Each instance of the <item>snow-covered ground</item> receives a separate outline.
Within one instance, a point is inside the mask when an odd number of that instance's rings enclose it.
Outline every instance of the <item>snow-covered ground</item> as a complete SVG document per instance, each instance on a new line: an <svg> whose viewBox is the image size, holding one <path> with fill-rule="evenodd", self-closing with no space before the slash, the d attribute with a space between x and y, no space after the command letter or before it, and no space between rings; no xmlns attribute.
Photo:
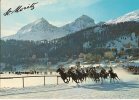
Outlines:
<svg viewBox="0 0 139 100"><path fill-rule="evenodd" d="M107 42L106 47L108 48L112 48L110 49L114 48L117 48L118 51L122 49L120 48L125 48L126 49L138 47L138 37L134 34L136 33L130 33L132 34L128 36L126 35L127 36L122 36L114 40Z"/></svg>
<svg viewBox="0 0 139 100"><path fill-rule="evenodd" d="M104 98L109 98L122 99L120 98L129 99L127 98L134 99L138 99L139 97L138 92L139 94L139 75L132 75L127 72L121 68L118 68L114 70L118 75L121 80L118 82L114 83L110 83L108 78L103 84L98 83L94 83L94 82L88 79L87 82L82 83L79 87L73 82L74 83L70 82L69 84L64 84L60 78L59 81L59 85L56 85L56 78L52 78L46 79L46 85L47 86L43 86L43 79L35 78L34 80L32 79L25 79L25 88L20 88L22 87L21 80L13 79L12 80L14 81L10 82L6 82L6 80L3 81L1 85L5 85L12 84L12 85L9 85L9 88L1 88L0 93L0 98L3 99L7 98L7 99L11 98L15 99L33 98L37 99L37 98L41 99L46 98L44 99L50 98L54 98L59 99L57 98L68 99L72 98L77 99L83 98L88 99L99 98L103 99ZM14 83L17 87L13 88L12 86ZM35 85L33 87L33 84L37 84ZM48 81L49 83L48 85L47 83ZM51 83L53 83L54 84L49 84ZM28 85L29 83L30 85L30 86ZM19 86L19 87L17 86L18 84ZM51 79L51 81L49 80ZM30 87L27 87L28 86Z"/></svg>

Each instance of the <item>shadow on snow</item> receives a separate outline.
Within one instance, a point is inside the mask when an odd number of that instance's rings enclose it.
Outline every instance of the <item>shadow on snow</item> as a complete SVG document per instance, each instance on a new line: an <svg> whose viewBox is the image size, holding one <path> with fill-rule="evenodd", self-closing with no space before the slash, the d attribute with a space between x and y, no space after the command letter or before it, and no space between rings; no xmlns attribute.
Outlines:
<svg viewBox="0 0 139 100"><path fill-rule="evenodd" d="M125 83L127 82L124 82L120 83L115 83L101 84L96 84L82 85L79 87L89 89L93 89L101 91L127 91L132 88L139 88L139 84L137 83L131 83L129 82Z"/></svg>

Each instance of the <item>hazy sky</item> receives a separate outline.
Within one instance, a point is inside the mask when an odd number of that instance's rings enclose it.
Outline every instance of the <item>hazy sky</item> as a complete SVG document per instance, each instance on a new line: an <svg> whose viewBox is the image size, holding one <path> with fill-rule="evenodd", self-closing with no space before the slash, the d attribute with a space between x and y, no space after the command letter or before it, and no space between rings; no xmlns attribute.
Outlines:
<svg viewBox="0 0 139 100"><path fill-rule="evenodd" d="M1 33L2 37L14 34L23 26L38 19L43 17L44 18L50 23L57 26L61 26L65 24L73 21L77 18L84 14L89 16L94 19L96 23L100 22L101 21L107 21L118 17L129 12L139 9L139 0L1 0L1 28L2 26ZM38 4L36 5L34 10L30 10L30 9L17 13L13 13L13 14L8 16L4 16L3 13L7 11L10 8L14 9L20 5L27 6L30 4L35 3L33 2L38 2Z"/></svg>

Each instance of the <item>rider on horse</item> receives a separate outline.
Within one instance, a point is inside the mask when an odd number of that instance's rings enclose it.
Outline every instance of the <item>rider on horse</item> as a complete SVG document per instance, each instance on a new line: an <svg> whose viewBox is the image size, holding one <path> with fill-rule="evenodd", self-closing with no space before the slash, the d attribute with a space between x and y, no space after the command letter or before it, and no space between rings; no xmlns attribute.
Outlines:
<svg viewBox="0 0 139 100"><path fill-rule="evenodd" d="M113 69L112 68L111 66L109 72L110 73L114 73Z"/></svg>
<svg viewBox="0 0 139 100"><path fill-rule="evenodd" d="M61 66L60 68L65 74L65 70L63 66Z"/></svg>
<svg viewBox="0 0 139 100"><path fill-rule="evenodd" d="M103 68L102 67L101 73L104 74L106 73L106 70Z"/></svg>

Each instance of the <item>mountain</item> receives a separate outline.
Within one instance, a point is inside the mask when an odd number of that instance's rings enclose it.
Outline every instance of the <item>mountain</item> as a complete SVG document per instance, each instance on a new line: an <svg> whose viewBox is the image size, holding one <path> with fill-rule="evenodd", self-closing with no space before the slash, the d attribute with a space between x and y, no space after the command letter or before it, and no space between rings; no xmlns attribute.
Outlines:
<svg viewBox="0 0 139 100"><path fill-rule="evenodd" d="M91 18L85 15L80 16L82 17L77 18L74 22L67 24L62 27L60 28L62 28L70 33L74 33L75 32L86 28L89 27L95 26L94 20Z"/></svg>
<svg viewBox="0 0 139 100"><path fill-rule="evenodd" d="M78 18L73 22L65 25L61 27L57 27L53 25L52 25L47 21L43 18L41 18L27 25L26 25L20 29L17 33L11 36L5 37L4 38L4 39L8 39L25 40L32 40L36 41L41 40L50 40L62 37L67 35L68 34L76 32L80 30L85 29L85 28L94 26L95 24L93 19L85 15L82 15L82 16Z"/></svg>
<svg viewBox="0 0 139 100"><path fill-rule="evenodd" d="M105 58L105 53L109 51L111 52L111 51L115 52L116 57L121 57L125 55L129 55L134 57L137 58L139 57L139 23L137 15L137 11L125 15L128 20L124 19L122 21L118 21L119 18L112 23L112 22L109 24L105 24L105 22L101 22L97 24L94 27L94 22L91 18L87 18L89 17L84 15L78 18L73 22L61 27L57 27L50 24L43 18L40 19L32 23L25 26L18 31L16 35L12 36L17 39L19 39L20 38L15 36L21 36L20 40L21 39L29 39L37 40L46 39L50 38L56 38L50 41L44 40L36 42L28 41L21 41L13 40L3 41L2 39L1 48L2 48L1 53L2 62L7 63L7 62L11 64L12 65L21 64L26 64L26 63L30 65L36 63L42 63L41 60L42 61L48 57L49 57L49 61L53 63L51 64L55 64L58 62L65 62L69 60L69 58L77 59L81 53L87 54L92 53L94 58L96 58L98 62L99 57ZM37 59L33 60L30 59L35 55ZM133 15L137 17L132 17L132 21L130 16L134 16ZM57 35L58 36L54 37L53 36L53 34ZM70 34L70 32L74 32L74 34ZM83 29L81 31L77 31L81 29ZM47 60L46 62L42 62L46 64ZM60 33L61 35L60 37L59 35Z"/></svg>
<svg viewBox="0 0 139 100"><path fill-rule="evenodd" d="M103 55L105 51L112 49L113 49L117 50L118 54L123 48L126 52L126 50L138 48L139 46L139 22L129 21L130 22L126 22L114 24L109 24L97 25L93 27L87 28L81 31L75 32L74 34L70 34L67 36L51 41L51 42L55 43L48 48L50 48L48 54L55 58L56 57L60 57L67 56L71 57L71 55L78 55L81 53L89 53L96 52L93 54L97 55L95 54Z"/></svg>
<svg viewBox="0 0 139 100"><path fill-rule="evenodd" d="M14 66L16 65L23 64L33 65L37 63L42 64L42 63L46 65L47 63L46 58L49 57L49 61L53 63L51 64L55 64L58 62L65 62L72 58L73 59L77 59L81 53L87 54L92 53L93 55L92 57L98 58L99 57L105 58L105 53L109 51L114 51L116 55L116 57L119 57L126 54L138 58L139 56L139 52L138 54L139 48L139 22L129 21L130 22L126 22L114 24L109 24L97 25L93 27L90 27L80 31L73 33L75 34L70 34L66 36L49 41L44 40L42 41L35 42L31 41L22 41L14 40L2 41L1 44L1 56L2 60L1 62L7 63ZM36 59L30 59L35 55Z"/></svg>
<svg viewBox="0 0 139 100"><path fill-rule="evenodd" d="M42 19L39 19L23 27L14 35L3 38L5 39L9 39L24 40L36 40L34 41L41 40L45 40L43 39L51 40L55 38L60 38L58 37L66 36L64 35L68 33L66 31L59 28L48 23L49 22L44 19L45 18L40 18Z"/></svg>
<svg viewBox="0 0 139 100"><path fill-rule="evenodd" d="M109 20L109 21L105 23L110 24L116 24L122 22L135 21L139 22L139 10L135 10L137 11L133 11L122 16L118 18L113 20Z"/></svg>

